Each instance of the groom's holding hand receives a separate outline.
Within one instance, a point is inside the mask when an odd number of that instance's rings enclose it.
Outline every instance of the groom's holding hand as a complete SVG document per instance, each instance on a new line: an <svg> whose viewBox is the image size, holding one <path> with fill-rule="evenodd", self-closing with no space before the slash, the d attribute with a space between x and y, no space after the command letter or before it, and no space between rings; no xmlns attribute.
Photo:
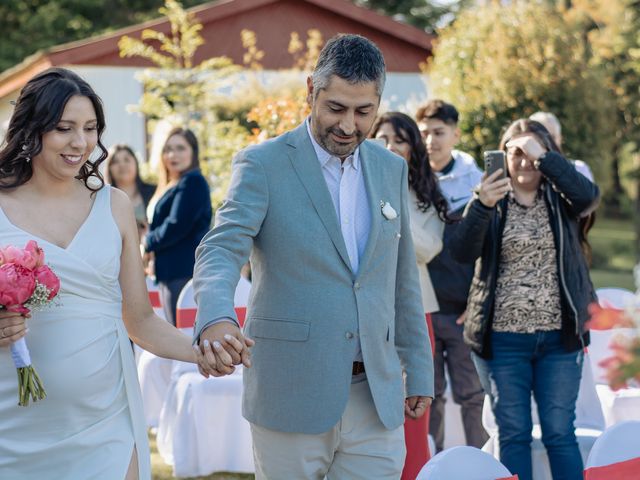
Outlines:
<svg viewBox="0 0 640 480"><path fill-rule="evenodd" d="M225 203L217 212L216 225L205 237L197 251L194 284L198 309L195 337L219 373L228 373L220 345L233 353L233 345L243 350L243 363L249 364L247 344L235 321L233 299L241 267L250 255L253 281L245 331L255 342L252 367L244 372L243 414L251 424L257 479L350 478L399 479L405 458L403 416L421 417L433 397L432 355L421 301L418 275L409 225L407 162L366 138L375 119L385 79L385 66L381 52L372 42L358 35L342 35L332 38L321 51L316 69L307 81L311 115L303 124L279 137L240 152L234 161L232 182Z"/></svg>

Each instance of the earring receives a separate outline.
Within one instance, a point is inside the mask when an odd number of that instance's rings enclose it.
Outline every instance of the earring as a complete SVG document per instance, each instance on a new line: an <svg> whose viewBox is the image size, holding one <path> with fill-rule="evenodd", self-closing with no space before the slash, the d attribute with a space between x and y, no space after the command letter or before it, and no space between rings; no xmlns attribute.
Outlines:
<svg viewBox="0 0 640 480"><path fill-rule="evenodd" d="M25 160L28 164L31 160L31 158L28 154L25 158ZM22 150L23 152L27 150L28 148L26 144L23 144L22 146Z"/></svg>

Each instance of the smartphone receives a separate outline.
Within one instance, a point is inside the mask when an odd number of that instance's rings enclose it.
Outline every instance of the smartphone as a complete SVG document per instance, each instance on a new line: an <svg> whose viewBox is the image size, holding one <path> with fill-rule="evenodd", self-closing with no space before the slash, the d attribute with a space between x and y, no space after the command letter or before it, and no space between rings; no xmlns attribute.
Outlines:
<svg viewBox="0 0 640 480"><path fill-rule="evenodd" d="M488 177L499 169L502 169L502 172L498 179L506 178L506 170L505 153L500 150L492 150L484 152L484 162L485 170Z"/></svg>

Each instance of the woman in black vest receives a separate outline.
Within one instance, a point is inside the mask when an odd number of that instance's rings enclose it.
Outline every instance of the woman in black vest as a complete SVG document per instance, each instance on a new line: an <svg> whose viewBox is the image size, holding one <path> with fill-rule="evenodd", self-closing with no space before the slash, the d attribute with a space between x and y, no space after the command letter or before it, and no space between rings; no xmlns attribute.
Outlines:
<svg viewBox="0 0 640 480"><path fill-rule="evenodd" d="M483 387L490 396L499 431L500 459L508 469L522 480L531 480L531 396L532 392L538 406L543 442L547 450L553 477L569 480L582 480L583 465L574 430L575 408L582 370L583 350L590 340L585 325L588 315L587 306L596 299L580 241L579 220L594 210L599 200L599 188L577 171L569 160L563 157L548 131L538 122L522 119L512 123L501 139L500 148L506 152L507 177L501 179L499 171L484 176L452 242L452 253L460 262L475 262L475 273L469 295L464 332L465 342L470 345Z"/></svg>

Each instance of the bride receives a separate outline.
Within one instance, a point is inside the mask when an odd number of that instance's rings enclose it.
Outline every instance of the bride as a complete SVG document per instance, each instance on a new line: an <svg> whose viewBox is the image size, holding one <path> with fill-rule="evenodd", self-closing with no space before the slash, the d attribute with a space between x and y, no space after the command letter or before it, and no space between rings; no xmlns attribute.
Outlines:
<svg viewBox="0 0 640 480"><path fill-rule="evenodd" d="M208 369L199 350L191 346L192 340L155 315L149 303L138 245L139 241L133 209L125 193L105 185L97 166L107 157L100 139L106 124L101 101L89 85L77 75L65 69L52 68L29 80L18 98L0 157L0 245L24 246L28 240L36 240L44 250L47 262L60 279L59 305L34 313L27 323L21 315L0 310L0 478L131 479L150 479L150 461L140 395L129 337L146 350L163 357L198 363L202 375L219 374ZM8 346L25 335L32 359L47 392L47 398L25 408L17 406L17 379ZM231 366L231 357L216 345L219 360ZM88 159L97 145L100 154L96 161Z"/></svg>

